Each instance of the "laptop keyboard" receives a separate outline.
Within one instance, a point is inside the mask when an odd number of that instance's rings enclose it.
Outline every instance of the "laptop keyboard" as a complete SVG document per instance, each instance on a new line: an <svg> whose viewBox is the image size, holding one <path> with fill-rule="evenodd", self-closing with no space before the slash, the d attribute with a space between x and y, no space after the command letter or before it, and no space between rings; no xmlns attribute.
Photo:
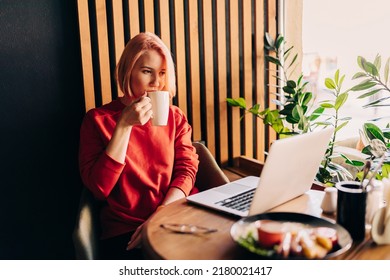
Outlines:
<svg viewBox="0 0 390 280"><path fill-rule="evenodd" d="M217 202L215 204L226 207L230 208L243 212L249 210L251 203L252 200L254 195L255 189L253 189L233 196Z"/></svg>

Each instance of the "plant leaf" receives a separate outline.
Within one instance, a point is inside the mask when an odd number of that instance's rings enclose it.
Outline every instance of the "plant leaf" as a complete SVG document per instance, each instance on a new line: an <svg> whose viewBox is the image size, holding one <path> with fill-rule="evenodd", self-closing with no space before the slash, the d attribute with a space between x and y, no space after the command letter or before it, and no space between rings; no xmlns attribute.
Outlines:
<svg viewBox="0 0 390 280"><path fill-rule="evenodd" d="M275 44L275 48L278 49L279 49L284 40L284 37L280 34L279 34L276 40Z"/></svg>
<svg viewBox="0 0 390 280"><path fill-rule="evenodd" d="M274 48L275 44L274 40L273 39L267 31L265 34L265 40L266 46L267 44L270 48Z"/></svg>
<svg viewBox="0 0 390 280"><path fill-rule="evenodd" d="M330 122L317 122L314 124L322 126L329 126L334 124Z"/></svg>
<svg viewBox="0 0 390 280"><path fill-rule="evenodd" d="M287 82L287 86L291 88L296 88L297 85L296 85L295 81L291 80L288 80Z"/></svg>
<svg viewBox="0 0 390 280"><path fill-rule="evenodd" d="M386 131L381 131L383 132L383 136L387 139L390 139L390 132Z"/></svg>
<svg viewBox="0 0 390 280"><path fill-rule="evenodd" d="M336 110L340 110L338 109L347 101L348 97L348 93L343 93L339 95L336 99L335 104L334 106Z"/></svg>
<svg viewBox="0 0 390 280"><path fill-rule="evenodd" d="M378 71L379 73L381 66L381 57L378 53L374 61L374 63L373 63L376 68Z"/></svg>
<svg viewBox="0 0 390 280"><path fill-rule="evenodd" d="M374 124L372 123L364 123L363 128L365 133L370 140L377 139L381 140L384 144L385 140L383 134L380 128Z"/></svg>
<svg viewBox="0 0 390 280"><path fill-rule="evenodd" d="M282 65L279 59L276 58L272 56L267 55L265 56L266 60L279 66L283 66Z"/></svg>
<svg viewBox="0 0 390 280"><path fill-rule="evenodd" d="M335 133L339 131L341 129L348 124L349 121L346 121L342 123L342 124L337 126L335 130Z"/></svg>
<svg viewBox="0 0 390 280"><path fill-rule="evenodd" d="M389 71L390 57L389 57L386 63L384 71L385 84L387 84L387 83L389 79Z"/></svg>
<svg viewBox="0 0 390 280"><path fill-rule="evenodd" d="M358 72L351 78L354 79L361 78L362 77L366 77L367 76L366 73L362 72Z"/></svg>
<svg viewBox="0 0 390 280"><path fill-rule="evenodd" d="M339 87L340 89L342 85L345 78L345 75L343 75L340 79L339 83ZM349 90L348 89L348 91L349 91Z"/></svg>
<svg viewBox="0 0 390 280"><path fill-rule="evenodd" d="M236 107L238 106L242 109L246 109L246 102L244 98L241 97L236 99L228 98L226 99L229 105Z"/></svg>
<svg viewBox="0 0 390 280"><path fill-rule="evenodd" d="M350 120L353 118L351 117L344 117L337 120L341 121Z"/></svg>
<svg viewBox="0 0 390 280"><path fill-rule="evenodd" d="M334 105L329 103L322 103L319 105L323 108L334 108Z"/></svg>
<svg viewBox="0 0 390 280"><path fill-rule="evenodd" d="M337 85L339 81L339 68L335 73L334 80L336 84Z"/></svg>
<svg viewBox="0 0 390 280"><path fill-rule="evenodd" d="M255 104L253 107L248 110L248 111L254 115L260 115L259 108L260 110L260 104Z"/></svg>
<svg viewBox="0 0 390 280"><path fill-rule="evenodd" d="M363 56L358 56L357 58L357 62L360 68L364 70L365 70L364 65L365 61L366 62L365 58L361 57Z"/></svg>
<svg viewBox="0 0 390 280"><path fill-rule="evenodd" d="M336 89L336 86L334 82L331 78L326 78L325 81L325 86L329 89L334 90L332 89Z"/></svg>
<svg viewBox="0 0 390 280"><path fill-rule="evenodd" d="M388 163L384 163L382 166L382 174L380 174L384 177L388 178L390 173L390 164Z"/></svg>
<svg viewBox="0 0 390 280"><path fill-rule="evenodd" d="M311 101L313 94L310 92L306 92L303 97L301 102L303 106L307 106L307 104Z"/></svg>
<svg viewBox="0 0 390 280"><path fill-rule="evenodd" d="M365 62L363 65L365 70L369 73L374 76L378 76L378 70L374 64L370 62Z"/></svg>
<svg viewBox="0 0 390 280"><path fill-rule="evenodd" d="M375 105L382 102L390 98L388 95L388 97L384 97L373 101L363 106L363 108L365 108L373 106L390 106L390 104L380 105Z"/></svg>
<svg viewBox="0 0 390 280"><path fill-rule="evenodd" d="M284 86L283 89L284 92L291 94L295 94L295 89L288 86Z"/></svg>
<svg viewBox="0 0 390 280"><path fill-rule="evenodd" d="M363 82L351 88L352 91L358 91L368 89L376 85L377 84L376 82L368 81L363 81Z"/></svg>
<svg viewBox="0 0 390 280"><path fill-rule="evenodd" d="M365 165L365 163L361 161L353 160L352 160L345 155L341 153L341 154L339 155L345 159L347 164L357 167L360 167Z"/></svg>
<svg viewBox="0 0 390 280"><path fill-rule="evenodd" d="M303 77L303 75L300 75L297 81L297 85L300 85L301 81Z"/></svg>
<svg viewBox="0 0 390 280"><path fill-rule="evenodd" d="M357 97L359 99L365 98L375 94L376 93L382 90L383 89L377 89L370 91L364 94Z"/></svg>
<svg viewBox="0 0 390 280"><path fill-rule="evenodd" d="M324 112L325 108L321 107L319 107L313 111L309 118L309 121L312 121L316 119Z"/></svg>
<svg viewBox="0 0 390 280"><path fill-rule="evenodd" d="M293 65L296 60L298 56L298 54L295 54L295 55L292 60L288 67L286 68L289 68Z"/></svg>
<svg viewBox="0 0 390 280"><path fill-rule="evenodd" d="M286 60L287 56L293 48L295 46L291 46L291 47L287 49L284 53L284 56Z"/></svg>
<svg viewBox="0 0 390 280"><path fill-rule="evenodd" d="M238 102L235 100L231 98L226 98L226 100L229 105L234 107L239 106Z"/></svg>

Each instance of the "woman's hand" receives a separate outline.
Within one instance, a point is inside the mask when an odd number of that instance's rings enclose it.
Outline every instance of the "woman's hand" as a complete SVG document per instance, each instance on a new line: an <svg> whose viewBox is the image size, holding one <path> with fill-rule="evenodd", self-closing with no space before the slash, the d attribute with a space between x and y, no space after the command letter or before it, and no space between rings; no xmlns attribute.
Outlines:
<svg viewBox="0 0 390 280"><path fill-rule="evenodd" d="M151 101L149 97L144 96L135 100L123 109L122 113L118 122L115 128L111 139L106 149L106 153L112 158L117 161L123 163L125 162L126 153L128 145L131 132L133 125L143 125L151 118L152 114L152 109Z"/></svg>
<svg viewBox="0 0 390 280"><path fill-rule="evenodd" d="M131 237L130 241L128 243L126 250L131 250L140 246L141 244L142 233L142 229L144 225L147 221L144 222L144 223L139 226Z"/></svg>
<svg viewBox="0 0 390 280"><path fill-rule="evenodd" d="M139 125L144 125L151 117L153 112L152 111L152 107L150 98L146 96L143 96L133 101L130 105L126 106L122 113L121 117L119 121L120 123L128 126Z"/></svg>
<svg viewBox="0 0 390 280"><path fill-rule="evenodd" d="M181 190L181 189L175 187L171 187L167 193L167 194L162 204L163 205L158 206L156 210L144 223L139 226L131 237L130 241L129 241L126 249L129 250L133 249L141 245L142 232L144 225L146 225L153 215L158 211L162 209L166 205L184 197L185 197L185 195Z"/></svg>

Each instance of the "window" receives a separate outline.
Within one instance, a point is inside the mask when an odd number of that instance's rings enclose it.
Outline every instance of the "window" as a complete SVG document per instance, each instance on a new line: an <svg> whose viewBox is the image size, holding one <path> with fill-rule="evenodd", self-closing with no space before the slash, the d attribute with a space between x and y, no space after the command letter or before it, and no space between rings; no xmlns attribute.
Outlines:
<svg viewBox="0 0 390 280"><path fill-rule="evenodd" d="M378 53L382 57L382 67L380 71L381 75L385 64L390 55L390 36L389 32L390 20L390 0L375 0L367 1L345 0L341 1L337 0L303 0L302 33L302 49L303 53L302 70L306 78L310 83L312 92L317 94L318 99L329 99L330 95L326 91L324 83L326 77L333 77L336 70L340 68L340 74L345 74L343 89L346 90L357 84L361 80L352 80L353 75L360 70L357 61L357 57L362 56L372 63ZM369 99L356 99L362 92L350 92L349 98L340 112L342 117L352 117L347 126L340 130L338 134L338 140L359 135L359 130L364 122L380 116L390 116L390 107L368 108L361 107L368 103ZM386 118L374 123L383 128L390 122L390 118ZM381 94L390 94L386 92Z"/></svg>

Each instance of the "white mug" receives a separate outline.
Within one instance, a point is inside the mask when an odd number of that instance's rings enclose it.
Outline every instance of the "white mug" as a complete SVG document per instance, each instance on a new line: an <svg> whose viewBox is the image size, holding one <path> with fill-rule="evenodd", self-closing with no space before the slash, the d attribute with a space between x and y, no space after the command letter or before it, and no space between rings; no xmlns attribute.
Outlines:
<svg viewBox="0 0 390 280"><path fill-rule="evenodd" d="M170 99L168 91L154 91L152 92L148 92L148 96L151 100L153 114L152 117L152 125L157 126L163 126L167 125L169 110Z"/></svg>

